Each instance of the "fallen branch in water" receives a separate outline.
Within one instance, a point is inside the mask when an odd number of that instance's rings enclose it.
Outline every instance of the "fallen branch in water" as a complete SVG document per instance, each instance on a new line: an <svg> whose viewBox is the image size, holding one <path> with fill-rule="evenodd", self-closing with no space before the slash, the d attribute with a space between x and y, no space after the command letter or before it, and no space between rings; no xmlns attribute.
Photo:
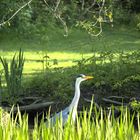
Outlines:
<svg viewBox="0 0 140 140"><path fill-rule="evenodd" d="M45 102L41 103L33 104L23 106L13 107L13 109L10 107L1 107L8 112L11 112L11 109L13 113L14 113L18 112L18 108L22 113L23 111L26 112L24 111L29 112L35 111L42 110L47 107L48 107L53 104L55 103L53 102Z"/></svg>
<svg viewBox="0 0 140 140"><path fill-rule="evenodd" d="M122 106L127 105L129 104L127 103L122 102L111 100L112 99L103 98L101 99L107 103L118 105L124 105Z"/></svg>

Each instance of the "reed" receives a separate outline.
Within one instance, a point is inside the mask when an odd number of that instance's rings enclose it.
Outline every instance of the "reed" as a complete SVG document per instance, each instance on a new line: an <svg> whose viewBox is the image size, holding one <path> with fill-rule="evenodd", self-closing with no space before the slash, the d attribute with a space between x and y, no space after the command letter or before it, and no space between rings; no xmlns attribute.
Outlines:
<svg viewBox="0 0 140 140"><path fill-rule="evenodd" d="M18 111L15 121L13 118L9 119L8 124L6 125L0 125L0 139L3 140L34 140L138 140L140 135L139 119L139 114L137 114L137 124L134 124L139 127L135 128L135 127L133 123L134 121L134 115L130 114L130 113L127 108L122 110L120 117L116 118L114 116L111 112L106 115L103 114L103 110L98 111L94 111L94 116L96 116L97 117L93 117L91 111L87 111L87 110L83 111L82 115L79 116L76 123L72 123L70 117L66 125L63 128L61 120L58 120L55 125L56 126L50 127L46 127L46 123L42 120L40 124L38 126L38 119L35 119L34 129L30 129L28 123L28 116L26 115L21 116L20 111Z"/></svg>
<svg viewBox="0 0 140 140"><path fill-rule="evenodd" d="M23 52L21 50L21 48L17 56L16 53L14 55L12 59L9 64L8 59L0 57L0 60L2 64L4 70L4 74L7 88L7 94L9 98L8 98L12 105L13 104L17 101L15 101L17 96L21 93L22 89L21 88L22 76L24 64L25 59L24 58Z"/></svg>

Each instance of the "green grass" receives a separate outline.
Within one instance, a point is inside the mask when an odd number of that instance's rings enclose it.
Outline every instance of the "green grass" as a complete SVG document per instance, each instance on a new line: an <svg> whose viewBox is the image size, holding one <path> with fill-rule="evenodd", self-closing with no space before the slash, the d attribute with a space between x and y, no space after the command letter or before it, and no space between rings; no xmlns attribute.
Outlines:
<svg viewBox="0 0 140 140"><path fill-rule="evenodd" d="M0 47L0 56L3 56L7 58L7 59L11 59L15 52L19 50L21 47L24 52L26 60L25 64L24 73L32 73L38 71L42 71L43 67L42 63L37 61L43 59L43 56L47 55L51 58L48 59L51 67L67 67L76 65L75 61L77 60L81 60L82 58L86 58L90 57L94 53L99 53L99 54L105 51L111 51L115 53L122 51L130 52L135 50L139 50L140 42L140 36L138 32L134 30L127 28L126 29L122 29L116 30L118 29L105 30L101 36L96 38L91 38L88 34L83 31L78 30L74 29L70 31L70 35L67 38L63 37L63 35L58 32L55 33L54 31L50 32L45 35L47 39L45 41L38 39L22 39L11 34L7 35L2 34L0 37L1 38ZM53 65L53 60L57 58L58 64L59 65Z"/></svg>
<svg viewBox="0 0 140 140"><path fill-rule="evenodd" d="M75 60L81 60L80 63L83 63L84 58L90 57L95 54L89 66L83 65L79 65L78 70L77 67L71 68L65 70L61 69L53 73L49 71L44 75L43 74L32 79L31 84L27 82L29 78L25 78L25 82L24 86L28 88L31 93L39 96L44 95L48 97L48 99L55 99L55 98L61 102L62 100L62 106L70 100L71 100L71 93L73 93L73 87L71 83L75 74L80 73L90 73L95 75L95 79L90 84L86 83L86 87L88 91L93 85L96 94L103 94L102 85L104 86L103 89L107 89L104 85L109 85L117 91L119 91L118 95L126 93L127 94L129 87L135 88L135 82L139 83L139 76L137 76L139 73L139 56L137 56L136 51L140 49L140 37L139 33L133 30L123 29L119 30L113 29L115 30L105 31L101 37L96 38L92 38L83 31L76 30L72 31L69 37L65 39L62 35L53 33L48 35L48 39L46 41L30 40L24 40L16 37L12 34L6 35L1 36L0 49L0 55L10 60L13 56L15 52L18 52L20 47L24 52L26 61L25 62L24 73L29 74L29 73L38 72L43 70L43 66L42 62L38 62L38 60L42 60L44 55L48 55L49 57L50 68L57 67L67 67L79 64ZM134 128L132 114L131 114L125 110L120 117L116 119L109 114L103 117L101 112L96 112L94 117L86 114L90 114L89 111L83 111L83 116L78 117L78 123L74 125L69 123L63 128L59 121L54 128L47 128L43 121L39 126L36 120L35 125L31 131L28 124L28 117L21 118L20 111L18 114L19 125L14 121L9 120L7 126L0 124L0 139L5 140L27 140L31 139L35 140L39 139L46 140L44 139L63 140L73 140L77 139L81 140L85 139L94 140L135 140L139 139L140 130L139 123L139 113L138 116L136 126L138 126L138 130ZM58 59L58 65L53 65L53 60ZM104 95L106 96L110 94L107 90ZM124 85L130 82L131 86L126 86ZM132 53L135 51L135 55L127 55ZM112 53L105 54L105 52L110 52ZM138 63L132 62L138 60ZM120 57L120 55L125 55L125 57L123 56ZM125 53L118 53L123 51ZM124 92L121 92L122 88Z"/></svg>
<svg viewBox="0 0 140 140"><path fill-rule="evenodd" d="M74 29L70 31L70 35L66 38L60 33L55 34L54 31L50 32L45 35L49 38L46 40L39 41L39 39L25 39L17 37L13 34L3 35L1 33L0 52L0 56L5 57L9 60L13 57L14 53L19 51L20 46L24 52L25 60L24 70L23 73L24 73L22 81L25 95L38 95L47 97L53 100L60 98L63 103L68 103L69 99L67 98L72 96L73 90L72 92L73 86L69 84L75 79L74 76L80 73L89 74L96 76L87 89L93 88L96 90L90 91L101 96L106 95L132 95L137 96L137 91L139 91L139 73L140 69L139 64L139 56L140 49L139 47L140 43L139 32L131 29L125 28L120 29L115 29L105 30L101 36L97 38L91 38L88 34L83 31L78 30ZM43 65L42 61L44 56L48 55L49 57L47 61L47 71L43 70L46 68L46 61ZM2 88L5 88L5 81L2 75ZM57 60L58 64L54 66L54 62ZM86 58L90 58L89 61L85 62ZM2 69L2 65L0 65L0 69ZM52 68L59 68L60 69L54 69ZM3 94L5 95L5 91Z"/></svg>
<svg viewBox="0 0 140 140"><path fill-rule="evenodd" d="M38 120L36 119L35 118L35 123L33 128L31 129L29 125L28 124L28 117L27 115L21 116L20 112L17 113L17 116L15 120L11 119L7 120L7 124L0 123L0 139L3 140L41 140L93 140L138 140L139 138L140 130L139 123L140 117L139 119L139 114L136 114L135 126L134 123L134 118L133 114L131 114L127 108L122 109L120 117L116 118L115 118L113 114L111 116L111 112L105 115L102 109L97 111L97 109L93 110L94 114L92 117L91 108L90 111L83 111L83 115L80 115L77 119L76 124L72 122L70 118L63 128L61 120L58 120L55 125L50 127L46 127L46 123L42 120L40 124L38 124Z"/></svg>

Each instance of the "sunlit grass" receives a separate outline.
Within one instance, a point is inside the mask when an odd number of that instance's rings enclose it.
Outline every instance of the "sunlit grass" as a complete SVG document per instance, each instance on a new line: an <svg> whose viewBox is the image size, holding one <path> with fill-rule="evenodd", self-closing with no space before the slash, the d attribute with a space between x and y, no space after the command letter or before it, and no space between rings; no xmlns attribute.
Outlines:
<svg viewBox="0 0 140 140"><path fill-rule="evenodd" d="M63 126L61 120L58 120L54 126L47 127L46 123L42 120L39 124L37 119L35 119L35 123L33 128L30 128L30 125L28 125L28 117L27 115L21 116L20 112L17 113L17 116L15 120L11 118L7 123L6 125L2 125L2 123L0 123L0 136L1 140L31 140L88 140L137 140L140 138L139 135L140 130L139 125L139 114L135 114L135 116L132 115L126 108L122 110L120 117L116 118L114 116L110 111L107 115L103 114L103 110L101 109L97 111L98 110L93 110L94 115L93 117L91 112L86 110L83 111L83 115L81 115L77 118L76 123L73 123L69 117L69 119L65 125L66 126ZM134 116L136 121L134 126Z"/></svg>
<svg viewBox="0 0 140 140"><path fill-rule="evenodd" d="M126 56L126 55L130 55L135 52L133 51L124 51L123 53L121 52L107 52L110 53L109 55L104 52L100 53L101 52L94 52L82 54L77 52L78 53L72 52L57 52L37 51L26 51L24 52L25 62L23 74L24 73L28 74L26 73L40 72L46 69L46 63L48 63L48 68L57 68L62 67L64 68L74 66L78 64L78 61L83 61L81 60L89 58L93 56L93 59L96 59L96 62L99 63L108 63L111 61L118 61L121 55ZM15 53L18 53L18 51L11 51L13 52L7 51L0 51L1 56L9 60L10 61L13 57ZM43 57L48 56L47 60ZM58 62L55 64L54 60ZM2 65L0 65L1 70L2 69ZM43 62L44 60L44 64ZM133 62L133 59L132 60Z"/></svg>
<svg viewBox="0 0 140 140"><path fill-rule="evenodd" d="M0 45L0 56L7 58L9 61L13 57L14 53L19 51L20 47L24 52L25 60L24 74L26 74L43 71L44 66L42 62L44 56L49 56L47 62L49 62L49 68L60 67L68 67L73 66L79 64L75 61L84 59L90 57L94 54L95 56L93 60L96 59L97 64L104 63L108 63L111 61L119 61L119 52L123 51L126 53L131 53L136 50L139 50L140 42L139 35L133 36L129 32L127 35L122 32L118 32L114 34L111 32L103 33L102 37L96 38L90 38L87 34L80 31L76 31L67 38L57 35L51 36L48 41L44 42L39 42L34 40L28 41L20 40L18 39L12 40L8 38L1 40ZM10 121L6 126L0 126L0 139L3 140L27 140L31 139L35 140L39 139L46 140L44 139L52 140L74 140L76 139L81 140L85 139L94 140L138 140L140 135L139 118L137 118L138 122L138 130L136 130L132 124L133 122L128 114L124 113L121 117L121 119L114 119L108 115L104 120L102 115L101 118L92 116L90 120L87 116L88 112L84 110L84 116L79 118L77 124L73 125L70 123L63 128L62 125L57 125L52 128L47 128L43 121L40 126L36 122L33 130L30 129L28 123L28 117L25 117L18 122L18 126L14 121ZM112 51L113 55L110 60L104 56L100 57L105 51ZM54 65L54 59L58 60L58 64ZM2 67L0 64L0 70Z"/></svg>
<svg viewBox="0 0 140 140"><path fill-rule="evenodd" d="M1 35L0 50L0 56L2 56L10 60L13 56L15 52L18 52L20 47L25 52L24 55L26 60L25 62L24 73L31 73L43 70L43 65L41 61L42 61L44 56L49 56L48 60L50 68L59 67L68 67L73 66L78 64L75 61L84 59L92 56L93 54L98 55L102 54L103 52L110 51L115 54L122 51L127 52L136 51L134 50L139 50L140 42L139 36L138 32L134 31L127 30L127 27L126 29L118 30L113 29L109 31L104 31L100 37L95 38L91 38L86 32L74 29L70 31L69 37L65 38L62 34L57 33L59 34L54 33L52 30L45 36L47 36L47 40L46 41L42 41L38 39L31 40L23 39L19 38L12 33L8 35L6 34ZM53 65L55 59L56 60L58 61L57 65ZM105 60L106 62L109 60ZM2 68L1 65L0 68Z"/></svg>
<svg viewBox="0 0 140 140"><path fill-rule="evenodd" d="M87 58L93 55L91 54L93 53L82 54L78 53L66 52L46 52L48 51L44 52L40 51L36 52L32 51L33 52L29 51L25 51L24 54L25 60L24 73L30 73L40 71L44 70L43 69L43 62L41 61L45 60L42 58L47 55L48 56L50 57L47 60L48 63L49 61L49 68L60 67L68 67L76 65L76 62L74 61L81 60L83 58ZM1 56L9 60L11 60L12 59L14 54L15 54L15 52L5 51L7 52L3 51L5 52L0 51ZM54 66L54 60L58 61L57 62L56 66L55 64ZM44 62L44 66L45 64L47 62ZM0 66L1 69L3 67L1 66Z"/></svg>

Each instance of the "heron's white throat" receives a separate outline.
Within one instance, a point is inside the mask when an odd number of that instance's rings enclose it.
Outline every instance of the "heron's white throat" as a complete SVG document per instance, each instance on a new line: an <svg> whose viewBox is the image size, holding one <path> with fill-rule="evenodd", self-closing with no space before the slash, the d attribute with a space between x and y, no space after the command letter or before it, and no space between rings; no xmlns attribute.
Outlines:
<svg viewBox="0 0 140 140"><path fill-rule="evenodd" d="M77 78L75 84L75 94L73 99L69 107L70 107L70 111L74 110L73 111L73 113L76 109L77 111L77 108L80 96L80 83L84 80L80 78Z"/></svg>

